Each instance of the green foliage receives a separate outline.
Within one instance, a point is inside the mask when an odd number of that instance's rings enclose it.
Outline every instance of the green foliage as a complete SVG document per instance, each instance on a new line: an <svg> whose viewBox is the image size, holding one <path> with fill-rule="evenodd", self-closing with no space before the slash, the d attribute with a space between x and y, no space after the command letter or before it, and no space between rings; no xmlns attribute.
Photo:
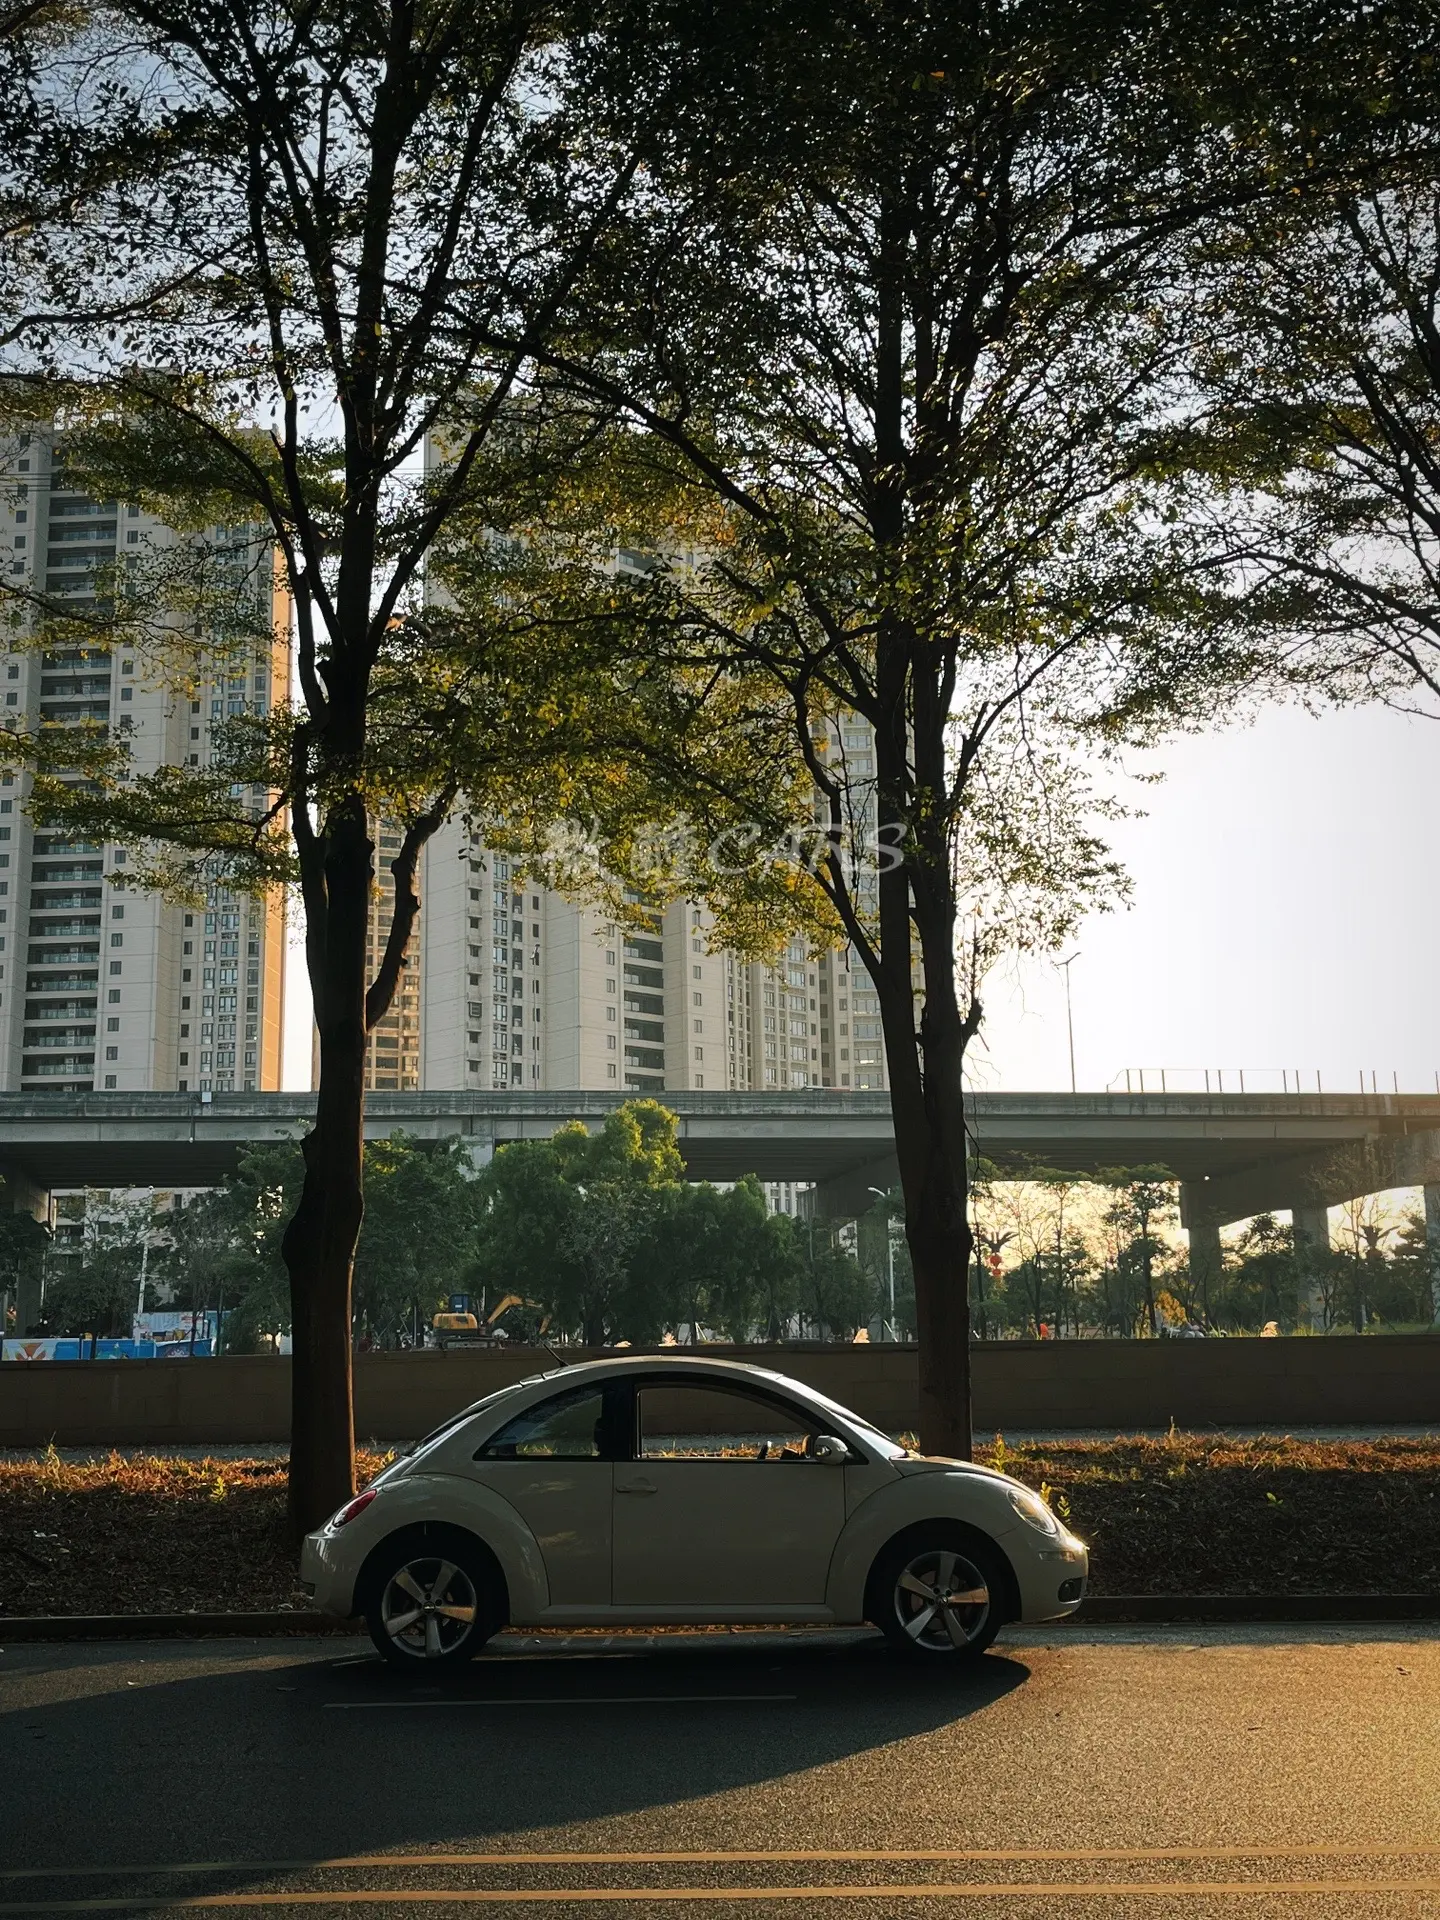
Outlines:
<svg viewBox="0 0 1440 1920"><path fill-rule="evenodd" d="M417 1338L449 1291L462 1280L476 1247L476 1185L463 1141L422 1142L399 1133L366 1146L367 1207L356 1260L354 1331L382 1346ZM229 1351L252 1351L264 1338L290 1330L290 1303L280 1244L305 1172L298 1143L246 1149L234 1177L193 1201L175 1219L170 1269L185 1304L226 1310L226 1343Z"/></svg>
<svg viewBox="0 0 1440 1920"><path fill-rule="evenodd" d="M444 1297L463 1281L475 1251L479 1200L478 1186L464 1140L424 1143L396 1134L366 1146L366 1209L355 1266L355 1323L378 1344L391 1345L401 1328L413 1332L417 1320L427 1324Z"/></svg>
<svg viewBox="0 0 1440 1920"><path fill-rule="evenodd" d="M46 1333L128 1337L139 1301L141 1273L160 1277L164 1229L169 1221L156 1213L149 1192L129 1196L87 1191L83 1198L79 1238L52 1252L47 1262L42 1322Z"/></svg>
<svg viewBox="0 0 1440 1920"><path fill-rule="evenodd" d="M810 1220L785 1218L796 1271L796 1305L802 1327L809 1327L820 1339L847 1340L867 1324L879 1309L882 1296L874 1275L845 1250L835 1245L822 1225Z"/></svg>
<svg viewBox="0 0 1440 1920"><path fill-rule="evenodd" d="M287 1281L279 1245L304 1172L298 1143L284 1143L243 1149L236 1173L221 1185L194 1198L174 1220L170 1270L182 1304L225 1313L223 1345L230 1352L254 1351L262 1341L289 1330L290 1316Z"/></svg>
<svg viewBox="0 0 1440 1920"><path fill-rule="evenodd" d="M501 1149L478 1180L481 1214L479 1253L472 1275L492 1299L512 1291L543 1305L555 1332L579 1337L589 1344L654 1341L666 1334L782 1337L795 1313L812 1304L800 1284L806 1252L788 1219L767 1214L762 1191L751 1177L726 1190L682 1180L673 1115L653 1100L633 1100L618 1108L594 1134L575 1122L544 1141L515 1143Z"/></svg>

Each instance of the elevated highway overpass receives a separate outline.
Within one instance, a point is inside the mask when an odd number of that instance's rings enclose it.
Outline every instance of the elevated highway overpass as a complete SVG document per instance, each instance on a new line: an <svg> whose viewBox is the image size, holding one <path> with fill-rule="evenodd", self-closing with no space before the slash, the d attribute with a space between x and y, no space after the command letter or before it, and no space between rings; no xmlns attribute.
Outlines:
<svg viewBox="0 0 1440 1920"><path fill-rule="evenodd" d="M1004 1174L1018 1177L1037 1164L1090 1175L1118 1167L1161 1165L1182 1183L1183 1216L1194 1233L1271 1210L1310 1216L1358 1195L1414 1184L1432 1189L1440 1222L1440 1095L977 1092L970 1100L973 1145ZM86 1186L190 1187L216 1183L232 1170L247 1145L298 1138L313 1112L313 1095L297 1093L216 1095L160 1094L0 1094L0 1165L17 1199L33 1205L53 1190ZM663 1097L678 1115L680 1147L691 1178L725 1181L753 1172L763 1180L814 1183L818 1210L833 1217L862 1212L870 1206L869 1186L888 1187L896 1176L888 1097L882 1094L674 1092ZM544 1138L569 1120L597 1126L624 1096L593 1092L516 1092L373 1093L367 1106L367 1134L378 1138L400 1130L418 1138L462 1137L479 1165L507 1141Z"/></svg>

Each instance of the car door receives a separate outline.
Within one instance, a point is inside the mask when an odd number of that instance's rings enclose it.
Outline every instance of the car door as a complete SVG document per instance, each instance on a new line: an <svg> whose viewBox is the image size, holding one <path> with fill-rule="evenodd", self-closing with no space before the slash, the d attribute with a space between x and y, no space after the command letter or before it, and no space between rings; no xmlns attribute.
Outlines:
<svg viewBox="0 0 1440 1920"><path fill-rule="evenodd" d="M544 1560L551 1607L604 1607L610 1603L612 1486L617 1420L628 1414L629 1399L612 1384L585 1385L545 1398L519 1413L480 1446L475 1457L473 1472L519 1513L538 1544Z"/></svg>
<svg viewBox="0 0 1440 1920"><path fill-rule="evenodd" d="M830 1560L845 1517L845 1470L808 1456L818 1428L812 1419L784 1401L719 1384L640 1379L636 1388L634 1458L616 1465L613 1530L613 1601L618 1606L692 1611L823 1608Z"/></svg>

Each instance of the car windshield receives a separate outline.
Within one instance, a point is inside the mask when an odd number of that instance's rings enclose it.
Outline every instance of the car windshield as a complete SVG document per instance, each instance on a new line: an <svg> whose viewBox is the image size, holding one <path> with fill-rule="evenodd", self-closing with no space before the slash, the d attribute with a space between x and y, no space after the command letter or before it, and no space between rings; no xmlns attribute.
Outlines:
<svg viewBox="0 0 1440 1920"><path fill-rule="evenodd" d="M813 1389L807 1389L807 1395L812 1403L839 1417L853 1431L860 1433L887 1459L900 1459L907 1457L909 1450L894 1439L846 1407Z"/></svg>

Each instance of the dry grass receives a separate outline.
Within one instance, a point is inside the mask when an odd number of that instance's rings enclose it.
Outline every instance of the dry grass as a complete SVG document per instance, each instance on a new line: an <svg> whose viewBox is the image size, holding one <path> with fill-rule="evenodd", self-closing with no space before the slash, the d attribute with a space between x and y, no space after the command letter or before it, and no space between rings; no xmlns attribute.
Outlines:
<svg viewBox="0 0 1440 1920"><path fill-rule="evenodd" d="M1426 1441L1327 1442L1184 1437L981 1448L981 1458L1042 1489L1092 1547L1093 1587L1098 1593L1427 1592L1440 1585L1440 1445ZM284 1536L284 1461L120 1458L75 1465L54 1458L0 1465L0 1618L10 1615L252 1610L306 1604ZM384 1456L361 1455L362 1479L379 1470Z"/></svg>
<svg viewBox="0 0 1440 1920"><path fill-rule="evenodd" d="M983 1447L980 1457L1044 1491L1092 1550L1093 1591L1109 1594L1307 1592L1427 1593L1440 1588L1440 1446L1432 1440L1317 1441L1282 1438L1250 1440L1178 1435L1168 1438Z"/></svg>
<svg viewBox="0 0 1440 1920"><path fill-rule="evenodd" d="M0 1463L0 1615L243 1611L309 1604L297 1587L296 1559L285 1536L285 1461L272 1459L215 1461L120 1457L89 1463L64 1463L53 1455L37 1462ZM377 1473L387 1456L360 1455L361 1478Z"/></svg>

